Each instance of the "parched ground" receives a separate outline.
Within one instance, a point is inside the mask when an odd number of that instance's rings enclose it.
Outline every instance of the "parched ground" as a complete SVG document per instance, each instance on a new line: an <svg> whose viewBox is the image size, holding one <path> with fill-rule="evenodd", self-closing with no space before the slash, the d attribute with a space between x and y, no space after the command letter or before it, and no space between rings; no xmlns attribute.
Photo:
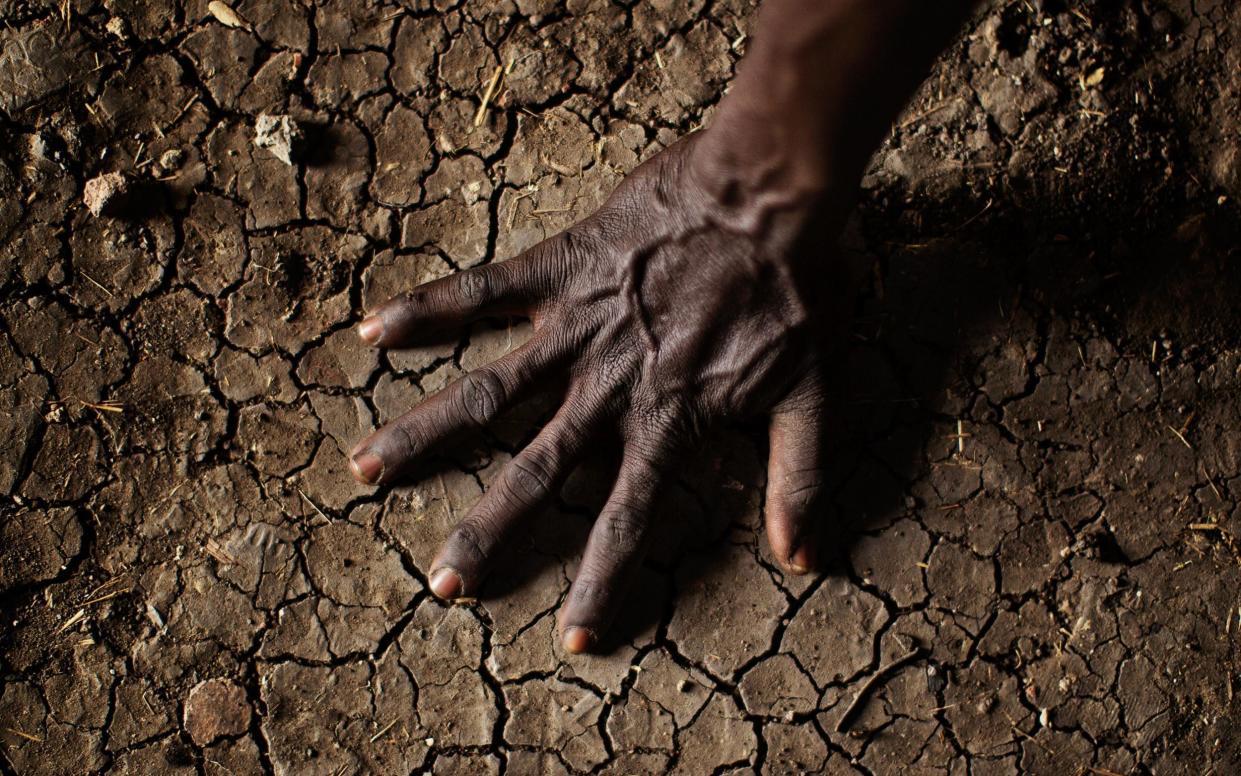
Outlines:
<svg viewBox="0 0 1241 776"><path fill-rule="evenodd" d="M1241 7L1228 0L1025 1L997 3L945 55L870 167L844 246L868 279L841 372L829 574L801 580L781 576L762 537L763 433L753 425L718 430L679 474L658 519L666 527L607 657L565 657L553 627L608 472L607 459L585 467L478 598L445 608L425 592L434 547L555 403L536 401L445 454L418 483L379 493L353 483L343 455L363 433L528 336L522 323L481 325L452 346L376 356L351 331L365 309L419 282L510 255L586 215L631 167L707 119L745 46L749 0L294 2L168 2L0 0L0 607L0 773L678 773L1227 774L1241 771L1241 312L1241 133ZM291 165L255 143L258 115L291 116L306 136ZM129 188L96 217L82 200L87 180L121 171Z"/></svg>

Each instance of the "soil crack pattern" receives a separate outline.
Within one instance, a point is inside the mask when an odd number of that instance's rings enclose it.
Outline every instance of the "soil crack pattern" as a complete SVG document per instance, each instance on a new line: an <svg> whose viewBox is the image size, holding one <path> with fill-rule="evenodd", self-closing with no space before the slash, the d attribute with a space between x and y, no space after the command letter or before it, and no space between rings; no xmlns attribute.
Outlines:
<svg viewBox="0 0 1241 776"><path fill-rule="evenodd" d="M943 56L869 164L842 246L865 283L840 371L827 521L836 553L824 574L786 578L763 535L766 435L745 424L715 430L677 469L652 521L660 532L605 655L567 656L555 620L609 486L609 460L587 460L474 596L445 606L427 588L433 550L551 414L555 403L536 396L446 448L414 482L375 491L349 477L346 454L360 437L530 338L529 322L485 321L447 345L376 353L354 331L364 312L420 283L514 256L592 212L632 168L709 120L745 49L756 1L345 0L140 3L0 0L0 430L9 444L0 459L0 774L624 774L635 773L1188 774L1241 772L1241 321L1241 7L1223 0L1011 1L987 5Z"/></svg>

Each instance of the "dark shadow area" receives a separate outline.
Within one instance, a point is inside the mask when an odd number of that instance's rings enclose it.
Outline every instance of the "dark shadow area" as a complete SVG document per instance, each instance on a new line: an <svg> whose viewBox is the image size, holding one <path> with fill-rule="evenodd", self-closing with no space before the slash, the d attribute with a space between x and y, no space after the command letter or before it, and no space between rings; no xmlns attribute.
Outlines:
<svg viewBox="0 0 1241 776"><path fill-rule="evenodd" d="M957 421L994 424L1002 418L1006 400L991 400L984 390L983 362L1006 342L1037 345L1054 325L1085 327L1130 350L1161 340L1159 358L1181 362L1241 344L1241 316L1234 302L1241 294L1241 265L1236 258L1241 219L1234 206L1220 206L1214 191L1193 198L1147 197L1138 182L1099 169L1100 187L1134 187L1128 209L1117 209L1114 201L1086 202L1071 210L1052 200L1043 211L1000 187L958 193L947 206L929 203L919 224L909 218L918 201L898 211L882 212L863 205L857 213L848 254L864 284L835 387L836 434L829 455L830 493L819 536L821 568L848 575L848 549L860 534L876 532L904 516L946 506L915 495L914 483L927 477L932 467L951 459L956 441L942 431ZM754 510L765 481L766 428L756 420L710 433L670 479L654 521L648 570L665 581L671 602L653 601L650 589L627 599L604 649L630 642L676 607L675 590L691 587L711 563L680 563L686 553L717 553L726 537L758 538L762 556L761 513ZM594 463L589 475L576 477L571 512L584 521L605 502L611 482L609 465ZM530 574L489 580L487 592L508 592L520 587ZM1117 561L1125 557L1113 538L1103 535L1101 557ZM541 521L566 519L560 513L540 516ZM1035 377L1027 374L1025 391L1032 390Z"/></svg>
<svg viewBox="0 0 1241 776"><path fill-rule="evenodd" d="M1236 248L1241 219L1234 207L1219 208L1213 192L1193 200L1157 203L1155 211L1083 206L1080 219L1067 217L1051 202L1046 211L1030 210L1030 203L1002 202L1004 191L985 192L937 215L940 224L969 223L967 228L912 234L879 212L864 215L866 234L887 236L887 246L869 255L877 279L861 302L840 393L842 434L833 475L837 477L835 530L825 534L825 552L844 552L852 535L886 525L894 516L933 504L911 503L905 485L926 474L928 463L949 458L956 439L932 431L957 421L1001 423L1008 399L988 396L984 361L1008 341L1024 345L1045 342L1053 325L1096 332L1126 350L1147 349L1158 339L1160 363L1191 363L1201 355L1241 345L1241 315L1234 302L1241 289L1241 269ZM1032 392L1039 376L1027 372L1019 396ZM1140 188L1139 182L1122 178L1111 184ZM1101 190L1106 191L1108 171L1099 170ZM1035 354L1025 365L1036 368L1043 354Z"/></svg>
<svg viewBox="0 0 1241 776"><path fill-rule="evenodd" d="M145 222L156 218L169 216L174 210L174 193L166 182L152 179L130 180L127 188L106 205L102 211L104 215L126 221L137 222Z"/></svg>
<svg viewBox="0 0 1241 776"><path fill-rule="evenodd" d="M299 137L294 137L290 146L291 155L309 168L321 168L329 166L341 160L341 153L347 144L340 127L323 120L299 120L297 126L301 133Z"/></svg>

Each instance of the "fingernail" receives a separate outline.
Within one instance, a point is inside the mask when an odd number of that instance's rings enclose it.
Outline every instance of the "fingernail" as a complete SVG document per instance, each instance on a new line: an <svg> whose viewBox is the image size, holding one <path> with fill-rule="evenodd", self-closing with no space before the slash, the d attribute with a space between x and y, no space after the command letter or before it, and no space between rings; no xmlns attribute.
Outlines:
<svg viewBox="0 0 1241 776"><path fill-rule="evenodd" d="M464 588L460 575L453 568L445 566L434 572L430 581L430 587L433 594L442 599L449 600L457 598L462 595Z"/></svg>
<svg viewBox="0 0 1241 776"><path fill-rule="evenodd" d="M564 647L566 651L572 654L580 654L589 651L593 646L595 642L595 638L592 632L586 628L577 626L571 626L565 630L562 638Z"/></svg>
<svg viewBox="0 0 1241 776"><path fill-rule="evenodd" d="M359 336L368 344L373 345L378 343L383 334L384 328L383 321L377 316L369 316L360 323L358 329Z"/></svg>
<svg viewBox="0 0 1241 776"><path fill-rule="evenodd" d="M372 453L364 452L353 457L350 461L350 466L355 478L366 484L375 484L383 474L384 468L383 461L377 456Z"/></svg>
<svg viewBox="0 0 1241 776"><path fill-rule="evenodd" d="M791 572L798 575L803 575L808 573L814 568L815 560L813 546L811 543L805 543L792 553L788 560L788 567Z"/></svg>

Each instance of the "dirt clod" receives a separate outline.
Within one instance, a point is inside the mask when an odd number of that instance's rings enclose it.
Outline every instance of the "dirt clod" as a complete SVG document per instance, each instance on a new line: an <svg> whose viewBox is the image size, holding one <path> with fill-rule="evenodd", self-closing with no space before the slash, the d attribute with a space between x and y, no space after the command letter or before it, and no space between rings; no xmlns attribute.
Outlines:
<svg viewBox="0 0 1241 776"><path fill-rule="evenodd" d="M304 138L300 128L294 119L285 115L276 116L262 114L257 117L255 125L255 145L268 151L287 165L293 165L301 149Z"/></svg>
<svg viewBox="0 0 1241 776"><path fill-rule="evenodd" d="M231 682L221 679L211 679L196 685L190 692L185 702L184 721L185 729L195 743L204 747L222 737L239 735L248 729L251 716L251 707L242 688Z"/></svg>
<svg viewBox="0 0 1241 776"><path fill-rule="evenodd" d="M83 200L90 212L96 216L101 216L107 211L116 209L128 193L130 185L129 180L125 174L120 172L111 172L96 177L86 182L84 189Z"/></svg>
<svg viewBox="0 0 1241 776"><path fill-rule="evenodd" d="M177 148L171 148L164 152L159 158L158 164L161 171L166 172L172 171L180 167L184 159L185 155L181 149Z"/></svg>

